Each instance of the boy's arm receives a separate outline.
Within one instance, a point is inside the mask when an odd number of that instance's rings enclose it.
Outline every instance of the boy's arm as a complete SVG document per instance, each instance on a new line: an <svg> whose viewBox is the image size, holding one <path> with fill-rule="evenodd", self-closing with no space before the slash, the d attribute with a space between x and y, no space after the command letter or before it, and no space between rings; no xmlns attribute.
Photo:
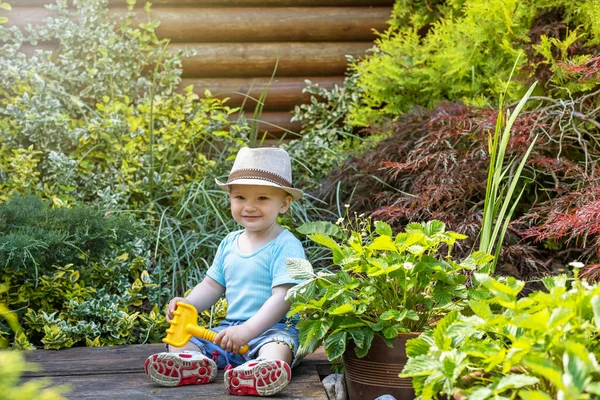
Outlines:
<svg viewBox="0 0 600 400"><path fill-rule="evenodd" d="M167 320L173 318L173 312L176 308L176 302L181 301L186 302L194 306L199 314L200 313L209 308L216 303L225 291L225 288L212 278L207 276L198 284L192 290L185 298L177 297L173 299L169 302L167 313Z"/></svg>
<svg viewBox="0 0 600 400"><path fill-rule="evenodd" d="M233 326L218 333L215 339L215 343L220 343L222 347L230 352L237 353L239 347L258 336L281 320L289 311L290 305L285 299L287 292L293 285L289 284L276 286L272 288L272 295L263 305L256 314L241 325Z"/></svg>

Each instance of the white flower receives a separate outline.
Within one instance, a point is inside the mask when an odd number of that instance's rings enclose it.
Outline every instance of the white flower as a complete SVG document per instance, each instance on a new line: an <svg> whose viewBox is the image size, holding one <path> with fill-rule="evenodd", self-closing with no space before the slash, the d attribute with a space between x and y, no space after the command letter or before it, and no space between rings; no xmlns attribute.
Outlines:
<svg viewBox="0 0 600 400"><path fill-rule="evenodd" d="M337 223L338 225L342 223L344 220L344 219L345 218L341 217L336 221L336 225Z"/></svg>
<svg viewBox="0 0 600 400"><path fill-rule="evenodd" d="M349 208L351 206L349 204L345 204L345 208Z"/></svg>
<svg viewBox="0 0 600 400"><path fill-rule="evenodd" d="M586 265L578 261L573 261L568 264L568 265L575 268L582 268Z"/></svg>

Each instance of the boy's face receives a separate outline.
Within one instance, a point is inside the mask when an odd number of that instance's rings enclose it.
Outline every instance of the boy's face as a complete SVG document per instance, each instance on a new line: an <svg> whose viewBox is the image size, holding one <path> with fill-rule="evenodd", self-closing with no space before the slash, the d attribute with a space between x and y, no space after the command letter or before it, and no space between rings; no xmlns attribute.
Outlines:
<svg viewBox="0 0 600 400"><path fill-rule="evenodd" d="M254 185L232 185L230 193L231 207L231 212L234 219L248 231L259 232L269 229L276 222L278 215L286 212L290 205L292 200L291 196L283 190L275 187Z"/></svg>

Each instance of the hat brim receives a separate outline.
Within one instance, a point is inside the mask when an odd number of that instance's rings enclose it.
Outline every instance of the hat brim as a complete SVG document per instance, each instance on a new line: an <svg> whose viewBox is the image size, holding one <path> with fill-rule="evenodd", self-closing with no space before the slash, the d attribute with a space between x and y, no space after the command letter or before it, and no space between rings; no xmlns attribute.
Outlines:
<svg viewBox="0 0 600 400"><path fill-rule="evenodd" d="M275 187L283 190L292 196L294 200L299 200L303 198L303 192L298 189L282 186L276 183L260 179L245 178L241 179L236 179L235 181L228 183L224 183L215 178L216 184L222 189L228 192L230 192L231 185L254 185Z"/></svg>

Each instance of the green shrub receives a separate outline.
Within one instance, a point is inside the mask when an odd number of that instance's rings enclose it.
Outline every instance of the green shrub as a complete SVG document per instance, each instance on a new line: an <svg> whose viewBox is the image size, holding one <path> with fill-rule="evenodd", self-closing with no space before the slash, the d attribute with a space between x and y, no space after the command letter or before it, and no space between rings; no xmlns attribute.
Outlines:
<svg viewBox="0 0 600 400"><path fill-rule="evenodd" d="M134 222L131 216L121 213L106 215L94 207L81 206L52 208L51 203L36 196L18 196L0 205L0 279L9 288L0 298L12 308L25 315L23 324L27 338L34 344L52 348L70 347L75 344L101 345L131 343L150 336L154 341L165 327L164 314L147 304L158 304L161 296L153 271L149 272L148 258L146 252L149 233L143 225ZM137 321L140 313L147 314L144 319ZM6 326L2 330L5 337L9 333Z"/></svg>
<svg viewBox="0 0 600 400"><path fill-rule="evenodd" d="M563 23L574 29L580 26L580 45L594 45L600 42L600 12L594 2L571 2L563 0L538 0L531 2L512 0L465 0L452 2L438 1L423 5L419 2L397 1L390 27L377 41L373 53L355 64L361 98L350 107L349 121L353 124L365 126L407 111L414 106L432 107L444 100L458 100L473 105L496 105L500 94L504 92L508 79L517 60L517 80L513 80L507 90L508 100L521 97L529 85L528 80L539 63L549 61L547 52L537 53L530 47L540 32L549 36L552 30L541 26L535 33L529 31L534 22L545 19L543 14L553 12L561 14ZM529 58L518 56L524 52L530 54Z"/></svg>
<svg viewBox="0 0 600 400"><path fill-rule="evenodd" d="M490 294L487 298L469 300L470 311L464 315L455 312L442 319L433 330L407 343L408 361L401 376L413 378L413 385L419 398L428 399L453 396L472 399L495 399L499 398L548 400L553 399L587 399L600 397L600 369L598 365L600 350L598 339L600 332L600 287L576 279L571 282L565 276L549 277L542 279L546 290L532 293L525 297L518 296L526 283L512 278L495 278L477 273L475 277Z"/></svg>
<svg viewBox="0 0 600 400"><path fill-rule="evenodd" d="M335 85L330 91L307 80L303 91L311 94L310 103L295 106L292 121L302 122L301 137L291 141L284 146L294 160L293 167L294 178L298 185L306 189L318 188L322 180L329 171L338 166L351 154L358 154L375 144L382 136L371 135L366 138L358 134L355 129L346 119L350 105L357 102L360 97L360 90L357 86L357 80L359 75L350 71L341 86ZM347 56L348 62L356 62L353 57Z"/></svg>
<svg viewBox="0 0 600 400"><path fill-rule="evenodd" d="M159 22L150 19L136 28L132 23L134 15L131 11L122 19L109 12L107 0L60 1L48 7L56 13L39 26L29 27L23 32L15 27L0 27L1 50L3 55L0 62L0 120L0 177L1 201L16 192L36 191L48 198L57 198L61 201L93 201L108 209L146 208L156 200L166 205L175 202L185 190L185 185L199 180L205 175L214 149L227 148L233 150L242 146L249 127L229 123L228 118L235 110L209 95L201 100L189 89L180 95L172 92L180 82L182 53L170 54L165 50L168 40L158 40L154 32ZM39 45L50 41L58 45L53 52L39 49L30 57L21 52L25 45ZM130 11L136 1L128 1Z"/></svg>
<svg viewBox="0 0 600 400"><path fill-rule="evenodd" d="M65 398L61 394L66 391L64 387L45 388L49 382L44 379L40 379L30 380L24 384L20 384L21 377L24 372L37 370L36 365L25 362L22 352L18 351L11 351L5 350L8 344L0 334L0 391L3 399L12 400L27 400L32 398L48 400L61 400ZM19 335L22 331L15 314L8 309L1 301L0 303L0 314L15 334ZM0 294L6 291L5 285L0 285Z"/></svg>

